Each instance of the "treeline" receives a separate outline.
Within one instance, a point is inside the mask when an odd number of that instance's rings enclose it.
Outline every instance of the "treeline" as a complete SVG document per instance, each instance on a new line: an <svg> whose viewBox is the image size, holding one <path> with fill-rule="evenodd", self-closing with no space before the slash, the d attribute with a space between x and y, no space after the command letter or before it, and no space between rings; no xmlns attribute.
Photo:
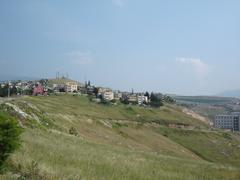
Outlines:
<svg viewBox="0 0 240 180"><path fill-rule="evenodd" d="M149 105L153 107L158 107L163 106L163 104L164 102L169 103L175 103L175 100L171 97L167 95L164 95L160 93L153 93L153 92L149 95L148 91L147 93L146 91L145 96L147 96L150 101L150 102L146 104Z"/></svg>
<svg viewBox="0 0 240 180"><path fill-rule="evenodd" d="M13 96L11 95L16 95L17 93L17 88L15 86L11 87L10 88L8 84L4 85L3 88L1 85L0 87L0 97L7 97L8 95Z"/></svg>
<svg viewBox="0 0 240 180"><path fill-rule="evenodd" d="M12 96L19 94L24 95L31 95L33 91L32 90L32 89L21 90L21 89L16 88L16 86L10 86L7 84L3 86L1 84L0 87L0 97L7 97L9 96L7 95Z"/></svg>

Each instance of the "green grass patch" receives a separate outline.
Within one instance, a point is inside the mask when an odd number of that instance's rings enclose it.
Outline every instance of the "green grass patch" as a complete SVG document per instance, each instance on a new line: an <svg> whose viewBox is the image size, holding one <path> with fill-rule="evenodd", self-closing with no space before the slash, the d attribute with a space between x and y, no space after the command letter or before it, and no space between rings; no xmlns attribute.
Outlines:
<svg viewBox="0 0 240 180"><path fill-rule="evenodd" d="M53 95L46 97L29 97L21 98L11 102L30 115L34 119L22 119L24 123L26 130L22 136L23 144L22 148L16 153L12 155L10 163L12 168L10 172L0 178L11 179L18 177L29 179L124 179L187 179L191 180L198 179L239 179L240 155L239 156L240 138L239 134L233 134L220 131L209 131L209 126L202 122L183 113L181 108L175 105L165 104L165 106L160 108L147 108L131 105L125 105L121 104L113 105L105 105L92 102L86 97L82 96L62 95ZM192 127L196 130L191 130L172 128L167 127L171 124L181 125ZM12 109L8 109L5 111L12 111Z"/></svg>

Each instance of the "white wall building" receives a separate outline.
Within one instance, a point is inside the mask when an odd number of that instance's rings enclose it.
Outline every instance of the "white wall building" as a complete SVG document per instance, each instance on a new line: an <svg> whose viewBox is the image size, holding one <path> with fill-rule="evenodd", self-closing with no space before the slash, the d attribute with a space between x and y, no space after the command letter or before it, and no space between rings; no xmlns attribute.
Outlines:
<svg viewBox="0 0 240 180"><path fill-rule="evenodd" d="M102 98L107 101L110 101L114 99L114 93L111 91L106 91L102 92Z"/></svg>
<svg viewBox="0 0 240 180"><path fill-rule="evenodd" d="M77 83L73 82L67 82L65 87L65 91L68 92L73 92L78 90L78 86Z"/></svg>
<svg viewBox="0 0 240 180"><path fill-rule="evenodd" d="M140 105L144 103L144 102L148 102L148 97L143 95L138 95L137 98L138 104Z"/></svg>

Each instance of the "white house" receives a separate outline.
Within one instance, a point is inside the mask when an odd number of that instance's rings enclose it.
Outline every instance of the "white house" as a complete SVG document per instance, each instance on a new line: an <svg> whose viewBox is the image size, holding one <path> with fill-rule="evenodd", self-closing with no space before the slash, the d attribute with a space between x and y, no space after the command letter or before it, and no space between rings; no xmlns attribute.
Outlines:
<svg viewBox="0 0 240 180"><path fill-rule="evenodd" d="M139 105L143 104L144 102L148 102L148 97L143 95L138 95L137 97L137 101Z"/></svg>
<svg viewBox="0 0 240 180"><path fill-rule="evenodd" d="M77 83L73 82L67 82L65 86L65 91L68 92L73 92L78 90L78 86Z"/></svg>
<svg viewBox="0 0 240 180"><path fill-rule="evenodd" d="M114 99L114 93L111 91L110 90L102 92L102 98L107 101L110 101Z"/></svg>

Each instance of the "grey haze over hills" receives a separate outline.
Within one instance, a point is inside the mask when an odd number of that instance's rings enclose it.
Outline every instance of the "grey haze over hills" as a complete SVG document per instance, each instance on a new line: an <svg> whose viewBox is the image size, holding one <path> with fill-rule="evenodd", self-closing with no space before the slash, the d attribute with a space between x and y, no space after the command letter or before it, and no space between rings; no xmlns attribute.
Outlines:
<svg viewBox="0 0 240 180"><path fill-rule="evenodd" d="M237 90L230 90L222 92L223 93L218 94L218 96L227 97L235 97L240 98L240 89L235 89Z"/></svg>
<svg viewBox="0 0 240 180"><path fill-rule="evenodd" d="M40 79L35 77L22 76L18 75L20 76L16 75L14 75L0 74L0 81L6 81L21 80L33 80Z"/></svg>

